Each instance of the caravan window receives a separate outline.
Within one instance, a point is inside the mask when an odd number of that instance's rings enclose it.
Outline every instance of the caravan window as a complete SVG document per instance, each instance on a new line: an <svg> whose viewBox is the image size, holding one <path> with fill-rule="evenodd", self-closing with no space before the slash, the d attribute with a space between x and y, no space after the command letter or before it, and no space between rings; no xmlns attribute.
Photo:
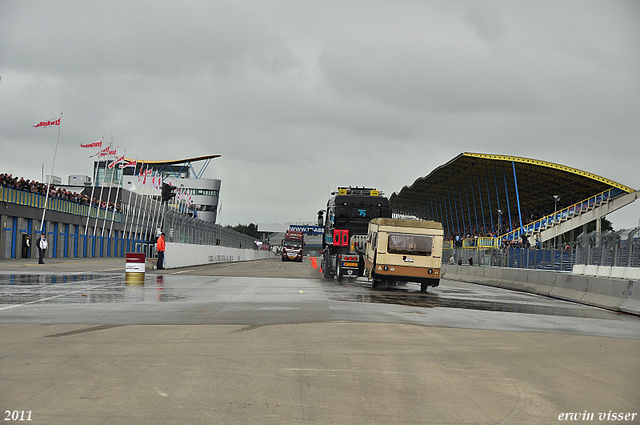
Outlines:
<svg viewBox="0 0 640 425"><path fill-rule="evenodd" d="M406 254L430 256L432 252L433 242L433 236L410 234L406 234L390 233L388 241L388 253Z"/></svg>

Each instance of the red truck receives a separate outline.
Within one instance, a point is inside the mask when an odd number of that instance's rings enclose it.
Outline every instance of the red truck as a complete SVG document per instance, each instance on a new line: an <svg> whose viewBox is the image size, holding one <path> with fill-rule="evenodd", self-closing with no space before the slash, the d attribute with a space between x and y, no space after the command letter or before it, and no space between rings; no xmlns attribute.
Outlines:
<svg viewBox="0 0 640 425"><path fill-rule="evenodd" d="M302 262L303 255L304 241L304 233L297 231L286 231L285 236L282 241L281 246L282 257L282 261L295 261Z"/></svg>

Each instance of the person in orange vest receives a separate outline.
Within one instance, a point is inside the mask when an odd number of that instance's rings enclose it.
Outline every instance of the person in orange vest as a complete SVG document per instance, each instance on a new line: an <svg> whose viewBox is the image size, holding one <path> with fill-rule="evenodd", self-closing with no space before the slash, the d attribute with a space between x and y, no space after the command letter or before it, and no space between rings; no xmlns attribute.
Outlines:
<svg viewBox="0 0 640 425"><path fill-rule="evenodd" d="M164 264L165 242L165 233L163 232L159 238L157 240L157 251L158 255L157 262L157 269L162 270L160 269L164 269Z"/></svg>

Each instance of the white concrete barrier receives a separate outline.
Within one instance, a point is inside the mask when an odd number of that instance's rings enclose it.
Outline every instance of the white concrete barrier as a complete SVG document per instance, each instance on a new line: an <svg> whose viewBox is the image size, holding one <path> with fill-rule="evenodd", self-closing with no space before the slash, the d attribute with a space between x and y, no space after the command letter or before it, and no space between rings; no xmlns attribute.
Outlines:
<svg viewBox="0 0 640 425"><path fill-rule="evenodd" d="M625 268L624 276L624 279L640 281L640 268L635 268L627 267L629 268Z"/></svg>
<svg viewBox="0 0 640 425"><path fill-rule="evenodd" d="M598 266L596 273L596 276L601 277L611 277L612 267L610 266Z"/></svg>
<svg viewBox="0 0 640 425"><path fill-rule="evenodd" d="M640 268L636 267L621 267L617 266L613 267L609 266L587 265L574 265L573 268L572 273L578 275L594 276L633 280L640 280Z"/></svg>
<svg viewBox="0 0 640 425"><path fill-rule="evenodd" d="M549 295L552 297L571 301L580 302L582 299L587 289L587 281L586 277L577 275L567 274L559 274L556 280L556 284Z"/></svg>
<svg viewBox="0 0 640 425"><path fill-rule="evenodd" d="M626 295L625 299L619 307L620 311L637 315L640 315L640 280L636 281L632 281L630 286L629 291Z"/></svg>
<svg viewBox="0 0 640 425"><path fill-rule="evenodd" d="M167 242L165 253L165 268L175 268L218 263L245 261L270 258L274 258L275 254L269 251L215 246L174 243Z"/></svg>
<svg viewBox="0 0 640 425"><path fill-rule="evenodd" d="M485 267L484 270L485 284L497 287L501 282L503 278L502 272L502 268L496 267Z"/></svg>
<svg viewBox="0 0 640 425"><path fill-rule="evenodd" d="M527 277L527 282L530 288L532 288L531 292L541 295L548 296L556 285L556 281L558 274L557 272L542 270L529 270Z"/></svg>
<svg viewBox="0 0 640 425"><path fill-rule="evenodd" d="M584 270L584 274L586 275L590 275L594 276L597 275L597 271L598 267L597 265L586 265Z"/></svg>
<svg viewBox="0 0 640 425"><path fill-rule="evenodd" d="M442 270L444 279L454 280L491 286L537 294L629 313L640 315L640 280L619 279L541 270L535 270L495 267L476 267L443 265Z"/></svg>
<svg viewBox="0 0 640 425"><path fill-rule="evenodd" d="M613 279L601 277L587 277L587 289L582 299L583 303L609 309L618 310L621 305L627 296L631 288L632 282L620 279Z"/></svg>
<svg viewBox="0 0 640 425"><path fill-rule="evenodd" d="M623 267L611 267L611 271L610 276L612 278L620 279L624 279L624 275L627 268Z"/></svg>

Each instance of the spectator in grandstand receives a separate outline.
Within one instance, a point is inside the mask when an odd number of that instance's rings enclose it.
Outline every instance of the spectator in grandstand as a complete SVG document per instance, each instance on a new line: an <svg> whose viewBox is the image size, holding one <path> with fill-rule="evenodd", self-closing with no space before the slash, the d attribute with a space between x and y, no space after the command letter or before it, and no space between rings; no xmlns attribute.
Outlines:
<svg viewBox="0 0 640 425"><path fill-rule="evenodd" d="M27 179L14 177L10 174L0 174L0 186L2 186L17 190L20 190L32 193L37 193L45 196L47 192L47 185ZM53 185L50 186L49 196L53 198L65 200L83 205L91 205L95 207L98 207L100 203L97 199L93 198L93 203L91 202L89 197L81 193L71 192L61 188L57 188ZM115 204L115 211L121 211L120 204ZM110 206L114 203L109 203L109 209L112 210L114 209ZM106 208L106 204L105 202L104 208Z"/></svg>

